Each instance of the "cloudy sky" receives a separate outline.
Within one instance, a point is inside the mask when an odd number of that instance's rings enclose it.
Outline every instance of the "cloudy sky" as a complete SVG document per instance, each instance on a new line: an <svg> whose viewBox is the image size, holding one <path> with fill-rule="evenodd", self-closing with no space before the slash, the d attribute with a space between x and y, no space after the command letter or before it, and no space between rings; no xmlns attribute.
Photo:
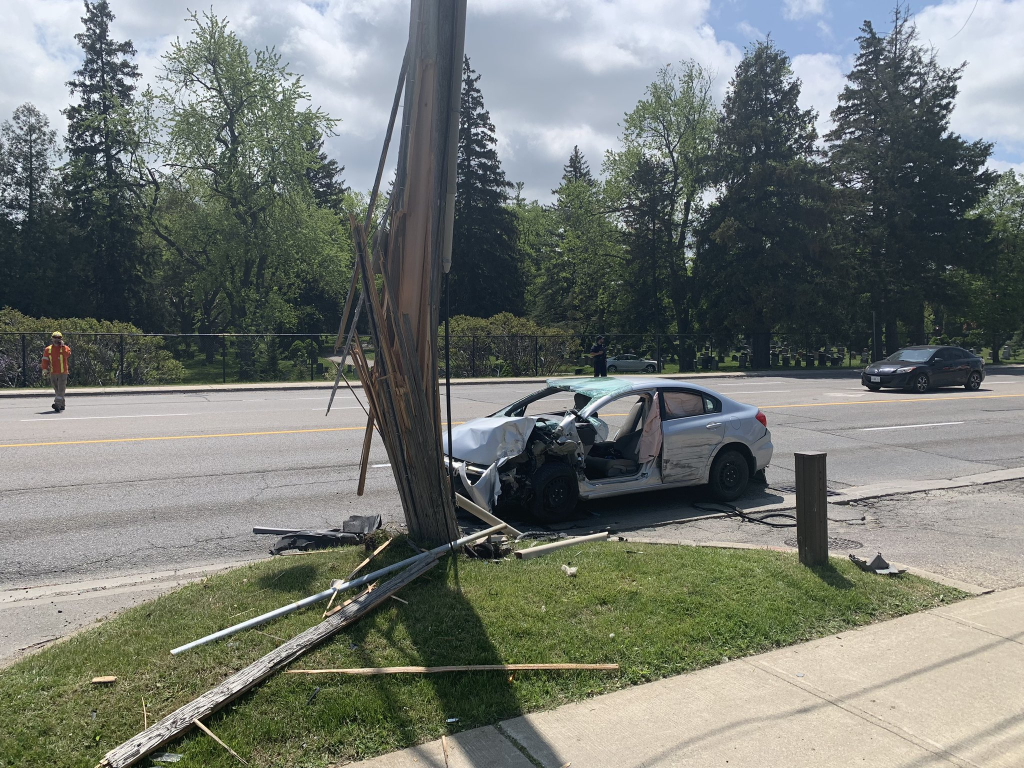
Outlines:
<svg viewBox="0 0 1024 768"><path fill-rule="evenodd" d="M746 45L769 34L793 59L794 69L803 82L803 101L818 110L823 130L857 49L855 38L866 17L881 31L888 28L894 0L469 0L466 48L499 135L499 153L509 180L524 182L527 197L547 200L575 143L598 171L604 151L616 147L621 117L634 106L660 66L692 57L716 72L720 97ZM274 46L304 79L313 102L341 121L327 149L346 168L345 180L356 189L367 189L372 182L408 27L409 0L213 0L213 13L226 18L251 49ZM1024 23L1024 0L935 0L912 5L921 41L934 47L943 65L967 63L952 127L969 139L983 138L996 143L992 167L1024 169L1024 47L1019 42ZM69 101L65 84L82 56L72 36L81 30L82 0L0 0L0 119L7 119L18 105L31 100L63 131L62 109ZM211 8L186 0L109 0L116 16L112 36L135 42L144 83L151 83L171 39L189 37L188 7Z"/></svg>

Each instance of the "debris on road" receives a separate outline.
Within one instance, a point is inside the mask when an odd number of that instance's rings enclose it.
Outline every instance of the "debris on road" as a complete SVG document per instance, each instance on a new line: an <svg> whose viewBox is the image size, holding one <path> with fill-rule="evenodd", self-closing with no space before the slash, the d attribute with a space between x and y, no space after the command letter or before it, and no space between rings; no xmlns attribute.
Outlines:
<svg viewBox="0 0 1024 768"><path fill-rule="evenodd" d="M277 535L281 537L269 551L273 555L278 555L288 551L297 551L306 552L340 546L359 544L369 535L381 528L382 520L380 514L362 516L358 515L350 517L343 522L340 530L336 528L320 530L298 530L264 527L253 527L253 533L259 535Z"/></svg>
<svg viewBox="0 0 1024 768"><path fill-rule="evenodd" d="M899 569L889 564L882 556L880 552L870 561L850 554L848 558L865 572L873 572L880 575L898 575L904 573L906 569Z"/></svg>

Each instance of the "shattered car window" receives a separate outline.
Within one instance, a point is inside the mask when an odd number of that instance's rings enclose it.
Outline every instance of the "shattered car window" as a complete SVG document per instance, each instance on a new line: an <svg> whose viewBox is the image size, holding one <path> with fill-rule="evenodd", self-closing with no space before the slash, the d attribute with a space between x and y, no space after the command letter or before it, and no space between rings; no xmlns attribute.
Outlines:
<svg viewBox="0 0 1024 768"><path fill-rule="evenodd" d="M630 383L611 378L553 378L546 381L548 387L579 393L592 398L597 398L627 392L634 386Z"/></svg>

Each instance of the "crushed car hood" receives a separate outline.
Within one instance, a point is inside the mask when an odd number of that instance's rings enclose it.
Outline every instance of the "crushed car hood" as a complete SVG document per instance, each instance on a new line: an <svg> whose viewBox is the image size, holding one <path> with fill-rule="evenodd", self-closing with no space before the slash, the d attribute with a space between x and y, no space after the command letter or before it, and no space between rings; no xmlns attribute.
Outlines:
<svg viewBox="0 0 1024 768"><path fill-rule="evenodd" d="M503 462L520 454L526 450L528 439L537 421L535 417L514 417L497 416L476 419L452 428L452 438L453 450L448 449L447 433L442 436L446 453L456 459L485 466Z"/></svg>

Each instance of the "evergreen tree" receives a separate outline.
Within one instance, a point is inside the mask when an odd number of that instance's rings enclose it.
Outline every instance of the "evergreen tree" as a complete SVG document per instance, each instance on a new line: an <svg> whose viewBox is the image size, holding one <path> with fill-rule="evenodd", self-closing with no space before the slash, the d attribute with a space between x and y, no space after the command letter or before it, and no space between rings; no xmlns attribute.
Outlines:
<svg viewBox="0 0 1024 768"><path fill-rule="evenodd" d="M131 141L126 109L131 105L140 73L133 59L136 51L131 41L118 42L110 38L109 26L114 17L106 0L85 0L84 32L74 35L84 53L83 63L67 86L79 101L63 111L68 123L66 146L69 158L65 186L76 224L81 234L85 276L92 301L91 314L102 319L139 321L141 286L145 285L143 270L144 253L139 242L139 219L132 205L125 159Z"/></svg>
<svg viewBox="0 0 1024 768"><path fill-rule="evenodd" d="M0 227L0 235L4 240L7 279L2 289L3 302L28 314L55 314L55 304L51 289L54 278L62 276L59 262L69 251L60 245L67 235L53 192L57 155L56 132L50 128L48 119L33 104L27 103L16 108L11 119L0 125L0 146L4 147L0 160L0 201L3 223ZM60 296L60 311L64 311L74 296Z"/></svg>
<svg viewBox="0 0 1024 768"><path fill-rule="evenodd" d="M341 176L345 169L336 160L329 158L324 149L324 139L322 135L319 139L309 141L306 148L314 159L306 172L306 177L315 201L322 207L341 213L344 209L344 199L349 190Z"/></svg>
<svg viewBox="0 0 1024 768"><path fill-rule="evenodd" d="M885 348L890 352L900 346L898 322L906 323L913 343L925 343L925 303L942 294L944 281L953 267L975 269L975 255L985 253L986 223L983 218L969 219L966 214L978 206L995 179L985 167L992 145L980 140L969 144L949 130L949 119L954 107L963 67L945 68L938 66L935 55L916 43L917 35L905 5L899 4L894 11L892 30L882 37L867 20L858 39L860 51L832 117L836 127L826 137L831 149L831 163L848 198L847 218L852 226L864 286L885 332Z"/></svg>
<svg viewBox="0 0 1024 768"><path fill-rule="evenodd" d="M602 187L592 175L582 154L576 146L564 169L561 185L552 192L557 196L554 205L544 211L546 239L541 247L533 249L534 277L530 292L532 313L539 321L550 325L569 324L582 333L603 331L612 306L618 302L620 292L615 284L621 254L618 233L607 216Z"/></svg>
<svg viewBox="0 0 1024 768"><path fill-rule="evenodd" d="M830 274L827 207L832 191L823 179L822 169L814 162L816 133L814 111L799 108L800 81L792 74L789 57L768 40L748 49L733 77L724 105L713 174L722 194L709 211L698 240L695 266L706 327L749 333L753 338L754 366L768 367L770 334L778 328L817 325L820 318L808 318L808 309L821 303L815 300Z"/></svg>
<svg viewBox="0 0 1024 768"><path fill-rule="evenodd" d="M464 62L457 169L457 187L450 286L452 315L487 317L503 312L522 314L524 307L525 280L517 245L516 214L508 205L508 192L513 186L505 177L495 147L495 131L478 85L480 78L471 67L467 56Z"/></svg>
<svg viewBox="0 0 1024 768"><path fill-rule="evenodd" d="M596 181L593 176L589 166L578 146L579 145L575 145L566 165L563 168L563 173L562 178L563 186L570 183L583 182L592 187L595 185ZM557 194L557 189L552 191Z"/></svg>

